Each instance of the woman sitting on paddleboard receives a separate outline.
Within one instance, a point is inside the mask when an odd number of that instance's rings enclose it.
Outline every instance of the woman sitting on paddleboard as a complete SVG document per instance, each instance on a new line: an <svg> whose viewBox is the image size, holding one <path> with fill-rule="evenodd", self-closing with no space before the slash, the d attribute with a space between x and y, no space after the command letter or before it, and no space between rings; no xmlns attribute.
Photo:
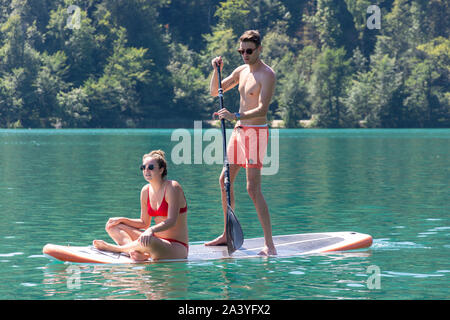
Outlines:
<svg viewBox="0 0 450 320"><path fill-rule="evenodd" d="M182 187L177 181L165 179L167 174L167 164L165 158L165 153L161 150L157 150L144 155L141 169L145 180L150 182L142 188L140 197L141 205L141 216L138 220L120 217L109 219L106 225L106 230L117 245L110 244L100 240L94 240L93 245L98 249L116 252L127 252L134 260L145 260L150 258L154 260L169 259L187 259L188 252L187 204ZM150 227L153 216L156 224Z"/></svg>

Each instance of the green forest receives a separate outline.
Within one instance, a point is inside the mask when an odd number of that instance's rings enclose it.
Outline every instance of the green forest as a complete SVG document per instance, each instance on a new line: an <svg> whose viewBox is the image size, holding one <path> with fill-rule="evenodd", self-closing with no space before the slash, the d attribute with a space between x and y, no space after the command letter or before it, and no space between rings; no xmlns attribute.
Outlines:
<svg viewBox="0 0 450 320"><path fill-rule="evenodd" d="M360 0L226 0L0 0L0 128L122 128L193 127L193 120L210 120L212 113L218 109L218 101L209 95L209 81L212 74L211 59L220 55L224 60L224 77L243 62L237 50L239 36L247 29L259 30L262 37L262 60L273 68L277 75L276 90L270 106L269 120L279 120L283 127L346 128L450 128L450 94L449 90L450 56L449 24L450 4L445 0L388 0L382 1ZM225 93L225 106L234 113L239 107L239 95L236 89ZM372 4L379 8L379 12L367 10Z"/></svg>

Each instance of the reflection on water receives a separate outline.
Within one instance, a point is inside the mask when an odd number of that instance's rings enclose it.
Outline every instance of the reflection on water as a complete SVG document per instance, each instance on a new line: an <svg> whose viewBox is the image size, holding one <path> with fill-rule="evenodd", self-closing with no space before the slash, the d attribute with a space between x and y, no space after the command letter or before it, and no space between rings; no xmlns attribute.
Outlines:
<svg viewBox="0 0 450 320"><path fill-rule="evenodd" d="M122 265L68 264L57 263L48 265L44 270L44 277L43 281L45 294L48 297L54 297L56 298L67 295L80 295L83 299L88 298L91 293L94 297L98 297L98 289L105 293L104 299L147 299L154 300L183 298L186 294L189 279L186 274L186 268L180 263L175 262L166 264L134 265Z"/></svg>

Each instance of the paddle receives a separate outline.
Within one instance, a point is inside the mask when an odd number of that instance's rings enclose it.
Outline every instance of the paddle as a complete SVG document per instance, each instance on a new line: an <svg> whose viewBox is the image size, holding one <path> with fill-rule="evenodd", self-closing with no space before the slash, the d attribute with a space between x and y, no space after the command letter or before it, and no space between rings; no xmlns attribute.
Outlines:
<svg viewBox="0 0 450 320"><path fill-rule="evenodd" d="M228 254L230 255L242 246L244 239L243 231L237 218L234 213L233 209L231 207L230 186L229 163L227 155L226 140L226 133L225 122L223 118L221 120L221 127L223 142L223 163L225 170L224 184L225 184L227 202L226 225L227 246L228 250ZM224 108L223 107L223 90L221 84L221 77L220 66L216 64L218 75L218 93L219 97L220 109Z"/></svg>

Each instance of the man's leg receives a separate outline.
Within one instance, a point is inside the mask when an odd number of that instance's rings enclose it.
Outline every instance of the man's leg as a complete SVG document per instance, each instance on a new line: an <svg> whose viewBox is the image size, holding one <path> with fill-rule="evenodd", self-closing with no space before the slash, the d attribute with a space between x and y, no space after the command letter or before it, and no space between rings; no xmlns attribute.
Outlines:
<svg viewBox="0 0 450 320"><path fill-rule="evenodd" d="M277 253L273 241L272 236L272 232L270 216L267 204L261 191L261 169L257 168L246 168L247 178L247 190L250 197L253 201L258 217L263 229L265 242L265 246L259 254L262 255L276 255Z"/></svg>
<svg viewBox="0 0 450 320"><path fill-rule="evenodd" d="M224 231L220 236L213 240L205 243L206 246L225 245L227 241L226 232L226 222L227 202L225 184L224 180L225 178L225 169L224 167L220 176L219 181L221 191L222 205L224 216ZM235 205L234 190L234 182L237 175L241 166L234 164L229 165L230 170L229 175L230 173L230 198L231 206L234 210Z"/></svg>

